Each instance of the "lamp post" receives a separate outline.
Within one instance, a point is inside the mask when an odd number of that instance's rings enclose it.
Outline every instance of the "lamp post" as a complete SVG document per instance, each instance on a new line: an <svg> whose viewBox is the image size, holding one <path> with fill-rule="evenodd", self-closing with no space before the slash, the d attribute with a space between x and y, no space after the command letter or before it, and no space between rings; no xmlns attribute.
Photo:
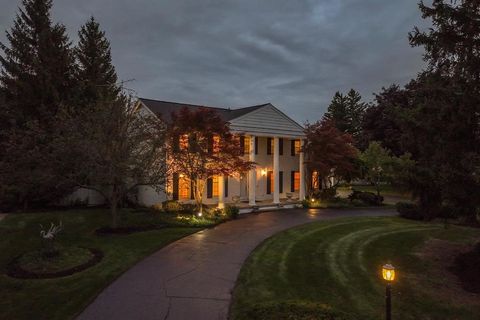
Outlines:
<svg viewBox="0 0 480 320"><path fill-rule="evenodd" d="M395 268L390 264L385 264L382 268L382 275L383 279L387 282L386 287L386 320L390 320L392 319L391 314L391 284L395 278Z"/></svg>

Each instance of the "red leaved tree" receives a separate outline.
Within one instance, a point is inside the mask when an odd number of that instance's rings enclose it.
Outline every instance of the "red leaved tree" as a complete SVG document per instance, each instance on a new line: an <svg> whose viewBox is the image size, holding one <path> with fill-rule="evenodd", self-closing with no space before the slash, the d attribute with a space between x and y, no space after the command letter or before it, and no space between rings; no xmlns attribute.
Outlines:
<svg viewBox="0 0 480 320"><path fill-rule="evenodd" d="M306 155L306 166L309 173L306 177L311 177L313 172L316 172L320 181L329 181L333 177L337 182L352 175L357 170L356 161L358 155L358 151L353 145L353 139L350 134L339 131L335 126L334 122L330 120L324 119L312 124L308 124L305 131L306 135L306 141L304 147L304 151Z"/></svg>
<svg viewBox="0 0 480 320"><path fill-rule="evenodd" d="M239 140L230 131L228 123L222 119L216 111L208 108L200 108L194 111L184 107L177 113L172 113L171 120L168 126L167 142L168 148L168 162L170 172L182 174L191 181L198 211L202 213L202 202L203 194L207 180L215 176L239 174L253 168L253 162L244 160Z"/></svg>

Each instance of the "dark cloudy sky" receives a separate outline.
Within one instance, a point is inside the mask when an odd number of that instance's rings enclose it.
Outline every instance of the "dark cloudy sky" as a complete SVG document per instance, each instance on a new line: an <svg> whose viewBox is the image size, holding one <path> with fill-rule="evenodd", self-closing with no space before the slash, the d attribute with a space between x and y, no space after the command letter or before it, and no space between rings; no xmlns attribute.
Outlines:
<svg viewBox="0 0 480 320"><path fill-rule="evenodd" d="M113 58L120 78L124 80L135 79L127 84L142 97L206 105L234 107L270 102L300 122L317 120L324 113L334 93L354 88L360 91L366 100L372 100L372 93L391 83L406 84L423 66L421 49L409 47L407 35L414 25L425 27L426 23L421 19L416 0L215 0L54 0L53 19L65 24L75 43L77 30L92 14L100 22L111 42ZM10 28L20 0L0 0L0 31ZM0 40L6 41L3 31Z"/></svg>

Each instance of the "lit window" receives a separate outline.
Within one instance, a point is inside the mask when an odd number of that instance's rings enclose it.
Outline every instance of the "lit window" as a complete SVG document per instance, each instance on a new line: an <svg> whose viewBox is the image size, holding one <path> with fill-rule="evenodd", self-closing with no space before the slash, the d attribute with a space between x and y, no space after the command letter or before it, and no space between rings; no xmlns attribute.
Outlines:
<svg viewBox="0 0 480 320"><path fill-rule="evenodd" d="M214 176L212 179L212 193L213 197L218 197L219 195L219 181L218 176Z"/></svg>
<svg viewBox="0 0 480 320"><path fill-rule="evenodd" d="M188 147L188 142L189 138L188 135L184 134L186 135L182 135L179 140L179 145L181 150L186 150Z"/></svg>
<svg viewBox="0 0 480 320"><path fill-rule="evenodd" d="M294 191L299 191L300 189L300 174L297 170L294 174Z"/></svg>
<svg viewBox="0 0 480 320"><path fill-rule="evenodd" d="M244 147L243 145L244 150L244 154L249 154L250 152L250 138L249 136L245 136L244 139Z"/></svg>
<svg viewBox="0 0 480 320"><path fill-rule="evenodd" d="M312 188L315 189L319 189L319 176L317 171L313 171L315 172L312 172Z"/></svg>
<svg viewBox="0 0 480 320"><path fill-rule="evenodd" d="M213 139L213 152L215 153L219 153L220 151L220 137L216 136L214 136Z"/></svg>
<svg viewBox="0 0 480 320"><path fill-rule="evenodd" d="M191 185L190 180L185 177L182 175L180 175L179 180L179 198L182 199L190 199L190 189Z"/></svg>
<svg viewBox="0 0 480 320"><path fill-rule="evenodd" d="M301 148L301 141L299 140L295 140L294 145L295 151L295 155L300 154Z"/></svg>

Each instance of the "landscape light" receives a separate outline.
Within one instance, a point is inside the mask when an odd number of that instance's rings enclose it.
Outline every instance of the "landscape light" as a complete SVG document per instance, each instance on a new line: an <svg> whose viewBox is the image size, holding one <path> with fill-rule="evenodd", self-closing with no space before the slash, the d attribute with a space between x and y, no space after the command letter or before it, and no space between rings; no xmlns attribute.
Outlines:
<svg viewBox="0 0 480 320"><path fill-rule="evenodd" d="M311 198L311 202L315 202L315 199L313 198Z"/></svg>
<svg viewBox="0 0 480 320"><path fill-rule="evenodd" d="M384 264L382 268L382 275L383 279L387 282L386 287L386 297L385 295L386 303L386 320L391 320L391 283L394 281L395 277L395 268L390 264Z"/></svg>

